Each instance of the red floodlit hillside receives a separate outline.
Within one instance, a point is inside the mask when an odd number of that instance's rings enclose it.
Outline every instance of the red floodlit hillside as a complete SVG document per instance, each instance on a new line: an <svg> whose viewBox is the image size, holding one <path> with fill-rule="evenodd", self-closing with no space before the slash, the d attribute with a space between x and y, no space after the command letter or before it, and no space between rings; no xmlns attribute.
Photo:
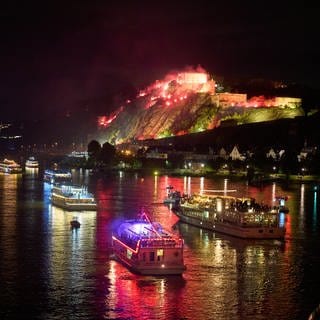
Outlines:
<svg viewBox="0 0 320 320"><path fill-rule="evenodd" d="M156 81L140 92L134 100L127 100L116 111L109 115L99 117L98 124L97 140L114 144L119 144L134 140L157 139L205 131L216 128L228 120L237 125L241 124L274 120L284 118L293 118L303 114L301 107L301 102L300 98L280 97L275 97L267 99L263 96L255 97L248 99L246 94L223 92L216 92L217 84L204 69L199 69L170 73L164 79Z"/></svg>

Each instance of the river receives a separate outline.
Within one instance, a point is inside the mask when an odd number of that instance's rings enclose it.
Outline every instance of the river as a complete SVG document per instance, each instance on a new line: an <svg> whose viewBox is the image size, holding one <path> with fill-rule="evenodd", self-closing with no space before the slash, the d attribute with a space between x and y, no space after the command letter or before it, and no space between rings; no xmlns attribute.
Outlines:
<svg viewBox="0 0 320 320"><path fill-rule="evenodd" d="M95 194L99 204L97 212L67 212L52 206L49 199L50 186L42 181L42 171L30 170L20 175L0 175L0 319L14 319L26 317L33 319L85 319L150 320L155 319L178 320L209 319L220 320L230 319L239 320L248 319L305 320L320 301L319 289L320 285L320 233L319 194L314 189L314 185L297 183L288 185L273 183L260 187L248 186L245 182L214 178L158 176L144 176L137 174L122 172L100 176L91 176L86 170L73 170L73 182L87 184L88 189ZM235 189L239 195L252 197L271 205L276 195L286 195L290 198L287 203L290 211L286 216L286 236L284 240L243 240L193 227L179 222L176 216L163 202L168 185L187 193L208 189ZM119 218L135 216L143 205L148 207L154 219L184 238L185 244L184 256L187 269L182 276L143 276L133 274L120 264L110 258L111 231L113 223ZM70 230L70 221L75 214L82 225L78 230Z"/></svg>

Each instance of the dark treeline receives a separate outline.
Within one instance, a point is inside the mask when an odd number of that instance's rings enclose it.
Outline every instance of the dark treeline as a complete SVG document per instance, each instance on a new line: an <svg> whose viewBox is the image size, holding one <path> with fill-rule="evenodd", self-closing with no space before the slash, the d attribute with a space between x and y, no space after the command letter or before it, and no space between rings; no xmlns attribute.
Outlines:
<svg viewBox="0 0 320 320"><path fill-rule="evenodd" d="M316 146L320 145L320 132L318 127L320 114L319 113L308 117L300 117L293 119L283 119L274 121L249 124L238 126L219 127L209 131L181 136L155 140L150 140L146 143L151 146L173 146L177 149L186 150L190 150L200 152L207 152L209 147L218 149L236 145L241 149L248 149L253 150L273 147L278 149L283 148L288 149L299 150L306 144Z"/></svg>

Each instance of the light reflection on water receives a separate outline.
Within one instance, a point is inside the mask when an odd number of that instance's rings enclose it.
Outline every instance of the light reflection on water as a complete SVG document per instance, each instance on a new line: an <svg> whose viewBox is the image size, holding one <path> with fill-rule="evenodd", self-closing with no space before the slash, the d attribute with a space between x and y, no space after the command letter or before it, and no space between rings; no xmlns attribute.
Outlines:
<svg viewBox="0 0 320 320"><path fill-rule="evenodd" d="M87 183L89 190L95 194L99 204L98 212L70 212L51 206L49 198L51 186L42 182L40 174L27 172L23 175L0 175L0 253L1 257L0 270L0 315L4 320L27 314L35 319L235 319L306 319L308 315L319 302L316 293L320 285L318 248L319 244L319 211L317 197L312 185L303 184L286 187L275 183L261 187L252 187L242 182L221 179L157 176L146 177L124 172L104 177L92 177L86 172L72 171L74 181ZM238 195L255 197L259 201L272 205L276 195L285 194L289 196L288 206L291 212L285 217L286 241L264 240L243 240L211 232L180 223L174 213L162 203L169 185L188 194L209 189L223 190L236 189ZM111 229L114 221L119 218L135 216L141 206L148 206L153 218L175 233L182 235L185 241L185 262L188 270L182 276L156 277L135 275L110 258ZM70 220L76 215L81 223L80 229L70 230Z"/></svg>

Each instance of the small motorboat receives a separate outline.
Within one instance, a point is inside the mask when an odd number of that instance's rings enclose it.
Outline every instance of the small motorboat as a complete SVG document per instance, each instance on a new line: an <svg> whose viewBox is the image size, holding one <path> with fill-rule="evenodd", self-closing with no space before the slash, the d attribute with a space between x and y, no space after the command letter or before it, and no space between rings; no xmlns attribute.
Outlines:
<svg viewBox="0 0 320 320"><path fill-rule="evenodd" d="M286 205L286 201L288 200L288 196L278 196L277 195L276 200L278 203L279 212L288 213L289 213L289 209Z"/></svg>
<svg viewBox="0 0 320 320"><path fill-rule="evenodd" d="M81 226L80 222L79 222L77 217L73 217L73 218L70 222L71 229L72 228L79 228Z"/></svg>
<svg viewBox="0 0 320 320"><path fill-rule="evenodd" d="M166 205L168 205L174 208L177 208L179 206L181 198L181 193L179 191L171 190L169 190L163 202Z"/></svg>

